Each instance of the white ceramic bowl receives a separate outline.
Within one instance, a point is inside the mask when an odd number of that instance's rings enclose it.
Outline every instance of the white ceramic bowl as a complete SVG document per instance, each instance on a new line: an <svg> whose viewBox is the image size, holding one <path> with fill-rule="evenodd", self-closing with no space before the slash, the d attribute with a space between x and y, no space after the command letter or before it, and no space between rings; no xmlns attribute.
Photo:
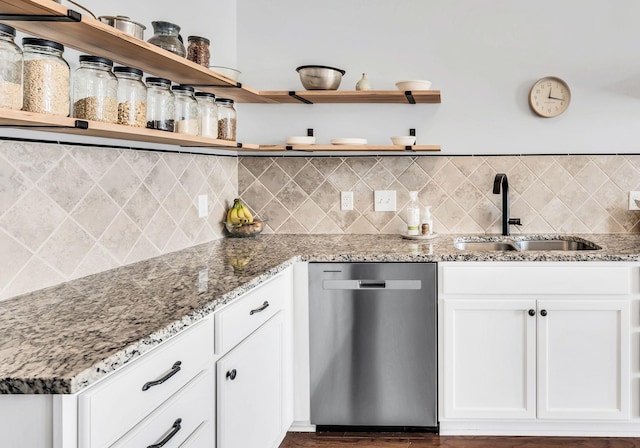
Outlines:
<svg viewBox="0 0 640 448"><path fill-rule="evenodd" d="M209 69L222 75L234 81L237 81L241 72L235 69L227 67L219 66L209 66Z"/></svg>
<svg viewBox="0 0 640 448"><path fill-rule="evenodd" d="M290 136L292 137L287 137L286 142L286 144L291 145L310 145L315 144L316 140L316 137L312 136Z"/></svg>
<svg viewBox="0 0 640 448"><path fill-rule="evenodd" d="M390 138L392 139L391 140L394 145L408 146L412 146L414 145L416 141L416 137L414 136L394 136Z"/></svg>
<svg viewBox="0 0 640 448"><path fill-rule="evenodd" d="M425 90L429 90L432 84L432 82L425 80L408 80L406 81L400 81L395 84L398 89L402 91L410 91Z"/></svg>

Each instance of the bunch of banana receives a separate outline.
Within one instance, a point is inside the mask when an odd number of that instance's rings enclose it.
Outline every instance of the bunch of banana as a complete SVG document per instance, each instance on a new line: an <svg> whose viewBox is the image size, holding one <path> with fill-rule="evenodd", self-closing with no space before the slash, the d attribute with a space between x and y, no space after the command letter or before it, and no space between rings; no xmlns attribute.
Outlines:
<svg viewBox="0 0 640 448"><path fill-rule="evenodd" d="M254 219L248 207L238 198L235 198L233 206L229 210L227 214L227 222L231 223L235 225L249 224L253 223Z"/></svg>

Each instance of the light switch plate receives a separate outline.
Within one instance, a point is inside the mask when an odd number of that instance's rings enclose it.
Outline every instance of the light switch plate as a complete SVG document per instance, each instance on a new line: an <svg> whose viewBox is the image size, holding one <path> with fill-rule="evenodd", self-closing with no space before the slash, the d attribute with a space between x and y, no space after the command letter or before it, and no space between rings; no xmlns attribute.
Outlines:
<svg viewBox="0 0 640 448"><path fill-rule="evenodd" d="M640 210L640 206L638 205L640 202L640 191L630 191L629 194L629 201L628 210Z"/></svg>
<svg viewBox="0 0 640 448"><path fill-rule="evenodd" d="M381 191L374 191L374 211L396 211L396 190L383 190Z"/></svg>
<svg viewBox="0 0 640 448"><path fill-rule="evenodd" d="M208 195L199 195L198 198L198 214L199 218L206 218L208 215Z"/></svg>

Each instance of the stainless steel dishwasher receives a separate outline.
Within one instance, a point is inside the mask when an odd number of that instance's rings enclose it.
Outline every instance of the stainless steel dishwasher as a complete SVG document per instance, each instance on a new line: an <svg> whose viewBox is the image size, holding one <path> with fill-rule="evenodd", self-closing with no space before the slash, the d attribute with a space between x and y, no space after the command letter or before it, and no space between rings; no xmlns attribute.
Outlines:
<svg viewBox="0 0 640 448"><path fill-rule="evenodd" d="M345 426L372 430L437 430L437 364L436 263L309 263L309 283L311 422L321 430L339 430Z"/></svg>

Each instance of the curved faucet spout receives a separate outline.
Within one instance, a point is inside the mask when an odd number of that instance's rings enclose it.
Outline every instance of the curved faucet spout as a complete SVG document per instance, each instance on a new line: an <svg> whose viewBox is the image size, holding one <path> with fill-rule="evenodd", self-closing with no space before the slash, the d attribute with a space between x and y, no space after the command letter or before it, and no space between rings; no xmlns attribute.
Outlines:
<svg viewBox="0 0 640 448"><path fill-rule="evenodd" d="M520 225L520 220L516 218L512 219L509 218L509 188L507 175L504 173L497 173L494 180L493 191L494 194L500 194L502 190L502 234L506 236L510 235L510 224Z"/></svg>

